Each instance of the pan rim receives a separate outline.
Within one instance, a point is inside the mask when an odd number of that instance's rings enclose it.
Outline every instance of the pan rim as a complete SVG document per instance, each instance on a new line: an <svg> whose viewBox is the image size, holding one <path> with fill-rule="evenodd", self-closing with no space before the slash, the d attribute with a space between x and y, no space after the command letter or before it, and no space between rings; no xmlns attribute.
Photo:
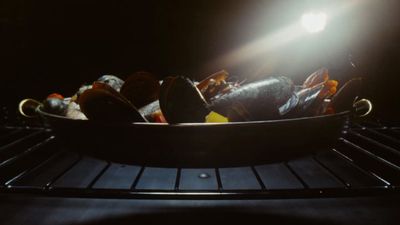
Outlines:
<svg viewBox="0 0 400 225"><path fill-rule="evenodd" d="M54 119L66 121L72 121L82 123L87 123L99 125L110 126L122 126L126 127L130 126L135 127L143 127L141 126L150 127L152 126L157 127L226 127L237 126L258 125L269 124L284 123L298 121L305 121L322 119L324 118L341 117L350 115L351 111L349 110L337 113L325 115L313 116L299 117L295 118L279 119L270 120L254 121L239 122L217 123L180 123L176 124L160 123L143 122L123 123L103 123L95 121L76 119L74 119L54 114L49 113L44 111L39 107L37 107L36 112L42 116Z"/></svg>

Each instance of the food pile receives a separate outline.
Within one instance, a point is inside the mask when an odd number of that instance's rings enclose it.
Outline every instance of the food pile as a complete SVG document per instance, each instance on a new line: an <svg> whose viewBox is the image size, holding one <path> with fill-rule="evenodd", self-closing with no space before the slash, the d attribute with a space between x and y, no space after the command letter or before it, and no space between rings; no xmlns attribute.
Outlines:
<svg viewBox="0 0 400 225"><path fill-rule="evenodd" d="M309 76L302 85L296 85L289 78L282 76L271 76L265 79L248 83L229 80L229 74L224 70L218 72L199 82L195 82L186 77L180 76L168 77L160 81L149 72L138 72L128 77L125 81L113 75L106 75L102 76L91 84L81 86L74 96L67 98L57 93L49 95L43 102L41 109L46 112L74 119L86 119L105 122L147 122L175 124L180 123L229 122L256 121L291 118L329 114L350 109L357 96L361 79L353 79L344 84L338 92L338 82L330 79L327 69L321 68Z"/></svg>

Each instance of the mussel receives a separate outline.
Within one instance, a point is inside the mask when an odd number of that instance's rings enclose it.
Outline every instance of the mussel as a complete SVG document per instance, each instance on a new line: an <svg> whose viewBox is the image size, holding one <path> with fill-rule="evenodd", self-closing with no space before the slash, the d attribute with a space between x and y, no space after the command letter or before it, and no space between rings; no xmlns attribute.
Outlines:
<svg viewBox="0 0 400 225"><path fill-rule="evenodd" d="M63 99L55 98L48 98L44 100L42 106L42 110L49 113L59 115L65 115L67 111L68 105Z"/></svg>
<svg viewBox="0 0 400 225"><path fill-rule="evenodd" d="M280 108L282 106L292 97L295 87L293 83L289 78L282 76L278 76L265 79L261 81L250 83L239 88L214 100L211 104L210 109L224 116L228 117L229 121L250 121L270 119L275 119L281 117L283 112Z"/></svg>
<svg viewBox="0 0 400 225"><path fill-rule="evenodd" d="M144 115L137 109L140 107L148 104L158 98L159 84L158 80L151 74L147 72L138 72L128 77L125 82L115 76L105 75L93 83L90 87L85 89L79 96L78 101L80 107L82 111L90 120L94 120L110 122L146 122L148 121Z"/></svg>
<svg viewBox="0 0 400 225"><path fill-rule="evenodd" d="M200 82L201 91L190 79L183 77L170 77L165 80L161 87L160 96L160 108L168 123L204 122L207 115L211 112L215 112L228 118L230 122L267 120L307 116L311 116L323 113L324 103L324 99L332 96L336 91L337 82L329 79L327 68L322 68L309 76L301 86L296 86L289 78L282 76L272 76L262 80L246 84L242 86L229 89L228 91L221 94L214 94L215 96L211 98L205 98L202 93L206 89L206 82ZM218 76L225 77L224 72Z"/></svg>
<svg viewBox="0 0 400 225"><path fill-rule="evenodd" d="M91 120L110 122L143 122L147 121L129 101L123 96L118 92L108 85L103 83L94 83L93 88L85 91L80 95L79 100L79 104L80 108L87 118Z"/></svg>
<svg viewBox="0 0 400 225"><path fill-rule="evenodd" d="M190 79L185 77L180 76L178 77L167 77L163 82L161 86L159 102L161 110L168 123L180 123L203 122L205 117L210 111L208 108L208 104L200 92L195 85Z"/></svg>
<svg viewBox="0 0 400 225"><path fill-rule="evenodd" d="M223 70L216 73L197 83L184 76L167 77L161 84L152 74L145 72L137 72L124 81L114 76L108 75L103 76L91 85L82 87L77 94L76 102L80 105L70 106L74 117L93 120L109 122L167 122L171 124L182 123L204 123L208 117L219 118L215 121L228 121L233 122L269 120L321 115L338 111L344 111L350 109L354 104L360 90L360 79L354 79L348 82L337 92L338 81L330 80L327 68L321 68L306 78L302 85L295 85L292 80L284 76L271 76L265 79L245 84L227 81L228 73ZM86 117L79 115L81 110Z"/></svg>
<svg viewBox="0 0 400 225"><path fill-rule="evenodd" d="M160 86L158 79L155 76L148 72L137 72L127 78L124 84L121 88L120 93L130 101L135 107L140 108L158 99L158 97Z"/></svg>

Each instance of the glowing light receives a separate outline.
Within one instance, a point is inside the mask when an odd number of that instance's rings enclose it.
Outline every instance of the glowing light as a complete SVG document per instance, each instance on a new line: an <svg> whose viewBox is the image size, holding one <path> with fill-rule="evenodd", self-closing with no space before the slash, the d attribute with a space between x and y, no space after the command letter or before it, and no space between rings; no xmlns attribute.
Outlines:
<svg viewBox="0 0 400 225"><path fill-rule="evenodd" d="M307 13L302 16L301 21L302 26L309 32L312 33L320 32L321 31L325 28L327 20L327 16L325 13L319 12L317 13L313 12L311 13Z"/></svg>
<svg viewBox="0 0 400 225"><path fill-rule="evenodd" d="M304 48L301 41L308 41L309 34L323 31L328 22L333 22L337 18L351 14L353 9L360 7L360 4L367 1L355 0L346 1L342 4L336 4L329 5L317 11L310 11L298 19L275 30L269 30L263 35L258 38L252 40L248 40L240 45L222 54L217 56L204 64L201 69L201 73L206 74L222 69L239 73L244 74L249 77L275 73L277 71L289 71L287 74L293 73L294 74L298 73L298 65L307 60L306 56L310 50L323 49L326 51L335 50L336 46L326 46L314 45L309 47L314 47L314 49ZM303 51L304 57L291 57L294 53L299 56ZM293 61L287 63L289 59ZM334 42L339 44L339 41ZM332 26L333 30L336 28Z"/></svg>

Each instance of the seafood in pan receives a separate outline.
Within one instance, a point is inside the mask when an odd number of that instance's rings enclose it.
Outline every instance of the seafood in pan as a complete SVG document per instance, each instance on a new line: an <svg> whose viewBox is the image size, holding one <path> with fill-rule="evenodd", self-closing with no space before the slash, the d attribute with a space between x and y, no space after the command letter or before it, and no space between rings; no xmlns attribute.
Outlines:
<svg viewBox="0 0 400 225"><path fill-rule="evenodd" d="M165 80L161 86L160 92L159 103L163 115L168 123L186 123L195 122L214 121L214 116L221 118L216 120L235 122L252 121L258 121L322 115L330 112L333 113L333 107L338 111L350 110L353 102L359 94L357 89L360 85L361 80L357 79L349 81L347 85L343 85L345 89L350 89L353 91L339 91L341 97L336 94L338 85L337 81L329 79L328 69L322 68L309 76L302 85L296 85L289 78L282 76L271 76L262 80L245 84L228 83L223 79L216 81L211 81L204 85L197 85L189 79L184 77L170 77ZM219 90L210 95L206 99L205 95L210 88ZM220 78L224 71L214 75ZM216 84L211 88L209 84ZM344 99L351 99L345 103ZM207 83L203 81L199 84Z"/></svg>
<svg viewBox="0 0 400 225"><path fill-rule="evenodd" d="M195 82L187 77L179 76L166 77L162 82L148 72L138 72L128 77L125 81L115 76L109 75L104 75L90 85L83 85L73 97L65 99L60 94L53 94L47 97L42 104L42 109L47 112L67 117L73 119L85 119L108 122L128 123L135 122L159 122L172 124L183 123L226 122L261 121L321 115L348 110L352 107L359 92L361 79L352 79L346 83L337 91L339 83L329 78L328 69L322 68L308 76L302 85L296 85L290 78L283 76L270 76L262 80L247 82L231 81L227 72L223 70L216 73L199 82Z"/></svg>

